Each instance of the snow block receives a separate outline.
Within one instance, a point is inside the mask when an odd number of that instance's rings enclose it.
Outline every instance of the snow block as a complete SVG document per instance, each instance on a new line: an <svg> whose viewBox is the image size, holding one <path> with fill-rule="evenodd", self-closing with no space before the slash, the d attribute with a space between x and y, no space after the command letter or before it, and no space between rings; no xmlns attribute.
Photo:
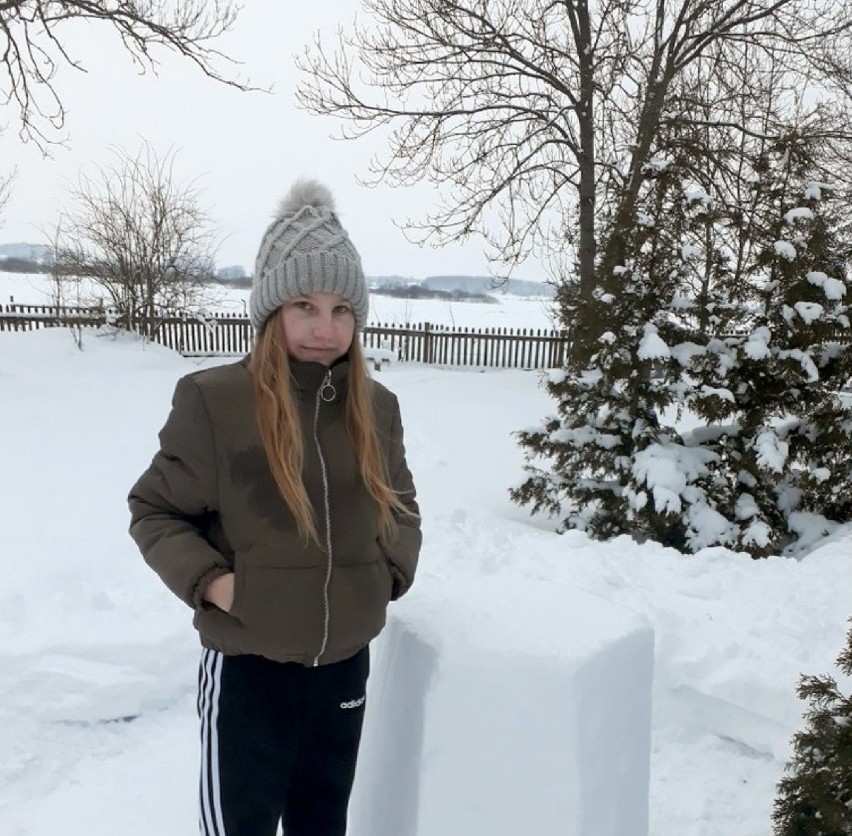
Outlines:
<svg viewBox="0 0 852 836"><path fill-rule="evenodd" d="M516 836L520 833L567 836L647 836L653 658L653 630L639 615L578 589L528 579L493 576L462 582L425 579L394 608L385 631L374 644L362 749L350 811L349 836Z"/></svg>

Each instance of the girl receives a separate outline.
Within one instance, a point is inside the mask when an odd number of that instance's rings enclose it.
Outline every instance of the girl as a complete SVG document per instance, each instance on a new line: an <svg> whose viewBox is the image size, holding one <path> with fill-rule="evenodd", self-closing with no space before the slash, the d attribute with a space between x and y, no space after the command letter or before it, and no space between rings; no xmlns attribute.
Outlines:
<svg viewBox="0 0 852 836"><path fill-rule="evenodd" d="M201 725L200 829L202 836L274 836L280 819L286 836L343 836L364 712L369 643L384 626L387 603L403 594L413 581L421 539L415 491L405 458L399 408L395 396L368 377L357 334L368 315L368 296L360 259L339 221L328 190L314 182L300 182L285 197L259 248L249 313L257 336L253 352L243 361L191 374L179 380L154 461L130 491L131 533L147 562L192 610L203 648L199 674L198 708Z"/></svg>

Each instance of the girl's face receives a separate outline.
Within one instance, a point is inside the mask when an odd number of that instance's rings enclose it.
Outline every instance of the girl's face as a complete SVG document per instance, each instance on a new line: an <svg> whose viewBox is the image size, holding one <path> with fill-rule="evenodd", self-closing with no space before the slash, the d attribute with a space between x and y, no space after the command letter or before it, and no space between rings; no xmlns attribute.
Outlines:
<svg viewBox="0 0 852 836"><path fill-rule="evenodd" d="M285 342L289 355L297 360L317 362L329 366L348 351L354 337L355 321L351 305L338 294L319 292L297 297L285 303L279 310L280 324L284 332Z"/></svg>

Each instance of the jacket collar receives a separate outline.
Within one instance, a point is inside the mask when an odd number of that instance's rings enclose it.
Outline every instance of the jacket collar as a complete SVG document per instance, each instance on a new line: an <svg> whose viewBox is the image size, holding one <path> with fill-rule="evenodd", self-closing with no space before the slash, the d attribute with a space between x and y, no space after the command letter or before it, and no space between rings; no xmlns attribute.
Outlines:
<svg viewBox="0 0 852 836"><path fill-rule="evenodd" d="M349 369L350 365L348 355L344 355L336 361L331 367L327 367L320 363L290 359L290 376L296 396L302 400L313 400L325 381L327 372L331 370L331 383L337 394L328 402L337 402L344 400L348 387ZM241 364L249 371L251 354L244 356Z"/></svg>

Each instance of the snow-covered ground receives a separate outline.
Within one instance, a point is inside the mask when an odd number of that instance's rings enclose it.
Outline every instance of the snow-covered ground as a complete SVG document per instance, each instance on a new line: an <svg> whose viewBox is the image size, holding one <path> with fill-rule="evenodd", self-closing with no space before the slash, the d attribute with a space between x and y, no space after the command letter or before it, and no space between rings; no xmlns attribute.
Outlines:
<svg viewBox="0 0 852 836"><path fill-rule="evenodd" d="M177 376L221 360L190 360L133 338L88 335L80 352L66 330L0 335L0 556L4 570L0 600L0 835L45 836L61 831L89 836L176 836L194 831L197 743L194 693L198 646L185 609L144 565L126 531L128 487L151 459ZM774 791L803 709L794 694L798 674L830 671L844 640L852 595L852 527L843 527L801 561L778 557L759 561L718 548L688 558L653 544L639 545L625 538L597 544L576 531L559 537L548 523L509 503L506 489L520 480L522 456L510 432L537 422L552 406L533 373L507 370L480 372L395 364L379 373L402 401L409 458L425 516L420 589L483 584L495 590L494 611L513 617L499 590L523 590L544 583L569 599L580 590L636 612L655 630L650 808L651 836L766 836ZM375 318L437 321L437 313L413 303L373 296L374 306L399 305ZM498 306L457 304L449 309L457 324L491 326ZM539 310L540 324L511 320L511 327L548 327L542 303L506 299L519 312ZM17 301L39 302L37 282L13 291ZM8 302L9 274L0 276L0 299ZM395 609L416 605L418 586Z"/></svg>

